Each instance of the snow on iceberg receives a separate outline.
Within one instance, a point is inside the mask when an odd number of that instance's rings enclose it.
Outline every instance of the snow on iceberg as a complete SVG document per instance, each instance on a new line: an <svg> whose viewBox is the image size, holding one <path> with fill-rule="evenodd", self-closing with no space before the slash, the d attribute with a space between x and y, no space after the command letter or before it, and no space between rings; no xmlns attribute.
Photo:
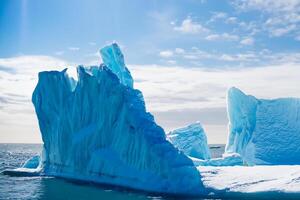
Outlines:
<svg viewBox="0 0 300 200"><path fill-rule="evenodd" d="M300 99L292 98L281 98L272 100L258 99L253 96L244 94L243 92L236 88L231 88L228 92L228 104L229 132L228 141L226 147L226 153L238 153L243 157L244 161L251 165L269 164L273 165L288 164L300 164Z"/></svg>
<svg viewBox="0 0 300 200"><path fill-rule="evenodd" d="M185 155L203 160L210 159L211 157L209 149L207 142L207 138L204 130L199 122L192 124L182 128L180 128L170 132L168 135L168 138L174 146L178 148L181 151L185 153Z"/></svg>
<svg viewBox="0 0 300 200"><path fill-rule="evenodd" d="M78 82L74 83L65 70L59 71L40 72L38 83L32 95L32 100L35 108L44 145L40 165L42 174L110 184L155 192L179 194L198 194L204 192L199 172L189 158L175 148L166 138L164 130L154 122L153 116L146 111L142 93L138 90L133 89L133 83L130 73L125 66L123 56L116 43L105 47L100 51L105 64L88 68L81 66L77 67L78 75Z"/></svg>

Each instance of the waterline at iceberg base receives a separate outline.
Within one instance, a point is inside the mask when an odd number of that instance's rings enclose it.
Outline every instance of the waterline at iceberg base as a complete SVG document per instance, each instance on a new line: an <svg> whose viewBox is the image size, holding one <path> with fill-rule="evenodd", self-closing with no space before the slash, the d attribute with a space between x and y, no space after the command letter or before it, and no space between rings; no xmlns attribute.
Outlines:
<svg viewBox="0 0 300 200"><path fill-rule="evenodd" d="M222 158L211 158L204 129L199 122L189 125L166 134L162 128L156 124L152 115L146 111L142 93L134 88L134 83L130 72L125 65L124 58L117 44L113 43L100 50L103 62L100 66L85 67L80 65L77 69L78 81L68 76L67 70L39 72L39 80L32 97L38 119L44 145L40 156L36 156L26 162L22 168L4 171L3 174L27 176L51 176L125 187L149 192L176 195L197 196L217 198L230 197L273 195L277 197L300 197L300 162L299 158L300 146L300 100L291 98L274 100L259 100L252 96L248 96L235 88L230 89L228 95L228 112L230 129L226 149Z"/></svg>

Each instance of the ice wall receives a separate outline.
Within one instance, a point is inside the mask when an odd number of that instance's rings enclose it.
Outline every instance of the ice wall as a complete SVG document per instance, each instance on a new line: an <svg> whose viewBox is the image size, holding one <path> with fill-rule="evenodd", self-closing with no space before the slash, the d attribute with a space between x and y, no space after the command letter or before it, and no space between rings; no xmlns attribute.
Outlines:
<svg viewBox="0 0 300 200"><path fill-rule="evenodd" d="M123 56L116 44L103 48L101 52L105 65L86 68L82 66L78 66L78 82L74 83L65 70L44 72L39 73L39 80L32 97L38 119L44 147L40 165L44 174L123 186L138 189L156 192L179 194L198 194L203 192L203 188L200 175L193 163L189 158L175 148L166 138L164 130L154 122L153 116L146 111L142 93L132 88L133 82L129 72L124 64Z"/></svg>
<svg viewBox="0 0 300 200"><path fill-rule="evenodd" d="M231 88L228 92L228 106L229 128L229 134L226 148L226 152L229 153L237 152L242 156L244 161L251 165L260 164L300 164L300 99L292 98L283 98L271 100L257 99L250 95L245 95L243 92L236 88Z"/></svg>
<svg viewBox="0 0 300 200"><path fill-rule="evenodd" d="M168 138L174 146L178 148L179 150L183 152L188 156L194 157L200 159L207 160L205 159L210 159L211 157L209 149L207 142L207 138L204 130L199 122L192 124L182 128L180 128L170 132L168 135Z"/></svg>

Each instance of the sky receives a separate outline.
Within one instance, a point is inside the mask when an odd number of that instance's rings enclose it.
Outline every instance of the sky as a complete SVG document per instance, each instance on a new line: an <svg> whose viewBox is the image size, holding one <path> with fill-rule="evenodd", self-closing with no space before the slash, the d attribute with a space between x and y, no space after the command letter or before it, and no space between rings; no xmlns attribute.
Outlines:
<svg viewBox="0 0 300 200"><path fill-rule="evenodd" d="M125 61L135 80L134 87L142 91L145 98L147 110L153 114L157 123L167 131L198 121L202 124L207 134L209 143L226 143L228 122L227 115L226 95L228 88L235 86L247 93L262 98L300 97L300 0L294 0L222 0L133 0L129 1L113 0L108 1L94 0L63 0L0 0L0 143L40 143L41 139L37 120L31 100L31 95L37 82L38 72L45 70L61 70L67 67L72 75L75 71L75 67L80 64L89 65L100 65L101 59L98 52L101 47L115 41L120 45L125 57Z"/></svg>

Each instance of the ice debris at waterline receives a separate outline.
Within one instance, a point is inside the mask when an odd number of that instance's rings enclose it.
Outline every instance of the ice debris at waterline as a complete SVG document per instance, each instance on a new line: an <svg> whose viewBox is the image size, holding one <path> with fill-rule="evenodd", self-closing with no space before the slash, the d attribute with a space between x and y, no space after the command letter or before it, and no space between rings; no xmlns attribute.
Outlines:
<svg viewBox="0 0 300 200"><path fill-rule="evenodd" d="M227 153L239 153L242 157L244 161L250 165L270 164L274 165L287 164L300 164L300 99L292 98L282 98L271 100L258 99L253 96L243 94L243 92L236 88L231 88L228 92L228 105L229 127L229 135L226 150Z"/></svg>
<svg viewBox="0 0 300 200"><path fill-rule="evenodd" d="M200 123L198 122L193 124L192 124L182 128L180 128L170 132L168 135L168 138L175 147L184 152L188 156L204 160L210 159L211 157L209 149L207 142L207 138L205 133Z"/></svg>
<svg viewBox="0 0 300 200"><path fill-rule="evenodd" d="M155 192L179 194L198 194L203 193L203 187L199 173L191 160L167 141L164 130L154 122L153 116L146 111L142 93L138 90L133 89L133 81L129 72L124 63L123 56L117 44L113 44L102 48L101 53L104 64L89 68L81 66L77 67L78 83L68 76L66 70L43 72L39 72L39 80L32 97L38 119L44 145L39 168L41 174L116 185Z"/></svg>

